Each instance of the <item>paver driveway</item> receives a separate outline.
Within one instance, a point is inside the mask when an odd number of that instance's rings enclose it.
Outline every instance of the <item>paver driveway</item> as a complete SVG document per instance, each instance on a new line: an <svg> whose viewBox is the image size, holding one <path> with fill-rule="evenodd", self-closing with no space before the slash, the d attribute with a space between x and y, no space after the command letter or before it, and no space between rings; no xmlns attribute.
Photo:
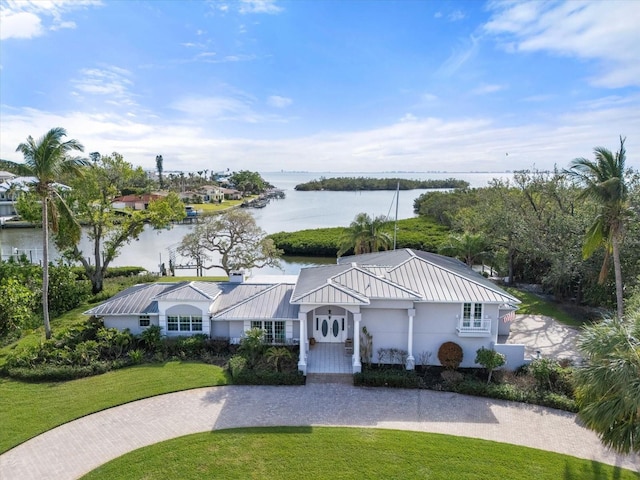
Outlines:
<svg viewBox="0 0 640 480"><path fill-rule="evenodd" d="M187 434L236 427L259 426L300 426L307 425L387 428L442 433L493 440L558 452L636 470L640 468L640 457L616 455L603 448L594 434L578 424L574 414L535 406L428 390L372 389L340 384L309 384L295 387L257 387L231 386L204 388L164 395L134 402L81 418L38 436L0 456L0 477L4 480L54 479L60 480L77 478L104 463L134 449Z"/></svg>

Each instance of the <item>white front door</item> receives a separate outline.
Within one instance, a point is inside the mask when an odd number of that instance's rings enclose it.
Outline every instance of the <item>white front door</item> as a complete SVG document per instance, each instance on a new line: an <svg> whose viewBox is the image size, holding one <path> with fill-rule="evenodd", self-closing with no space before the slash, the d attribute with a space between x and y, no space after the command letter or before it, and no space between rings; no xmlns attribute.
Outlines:
<svg viewBox="0 0 640 480"><path fill-rule="evenodd" d="M328 315L317 315L314 317L313 336L317 342L343 342L346 337L346 317L342 316Z"/></svg>

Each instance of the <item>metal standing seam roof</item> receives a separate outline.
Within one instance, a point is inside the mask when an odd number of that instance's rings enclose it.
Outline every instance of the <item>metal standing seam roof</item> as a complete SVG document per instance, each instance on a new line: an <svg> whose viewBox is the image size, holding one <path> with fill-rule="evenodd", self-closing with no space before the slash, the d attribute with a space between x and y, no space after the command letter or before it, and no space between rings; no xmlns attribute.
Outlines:
<svg viewBox="0 0 640 480"><path fill-rule="evenodd" d="M261 284L239 283L225 283L220 285L222 294L217 297L215 301L210 307L209 312L212 313L218 313L230 308L262 292L274 284Z"/></svg>
<svg viewBox="0 0 640 480"><path fill-rule="evenodd" d="M177 285L172 283L154 283L150 284L143 284L134 286L120 292L103 303L84 312L85 315L93 315L98 316L107 315L158 314L158 307L157 303L154 299L155 296L169 290L175 289Z"/></svg>
<svg viewBox="0 0 640 480"><path fill-rule="evenodd" d="M420 300L420 294L411 291L405 287L392 282L388 279L380 278L371 273L356 267L352 268L341 274L331 277L332 282L337 283L371 299L405 299Z"/></svg>
<svg viewBox="0 0 640 480"><path fill-rule="evenodd" d="M291 302L298 304L339 304L366 305L370 303L369 299L365 295L361 295L354 291L343 286L332 283L324 283L326 284L298 297L292 298Z"/></svg>
<svg viewBox="0 0 640 480"><path fill-rule="evenodd" d="M399 266L392 269L388 272L388 278L399 284L409 286L420 293L425 301L440 302L471 302L494 303L513 303L518 301L513 297L492 284L488 285L472 277L477 276L485 280L483 277L470 270L463 275L457 272L446 269L440 266L416 257L407 261Z"/></svg>
<svg viewBox="0 0 640 480"><path fill-rule="evenodd" d="M392 251L377 252L347 257L341 257L338 261L340 265L357 264L361 269L369 271L411 291L419 293L423 301L442 302L461 302L466 301L490 303L503 303L516 304L521 302L503 290L481 275L475 272L462 262L456 259L428 252L401 249Z"/></svg>
<svg viewBox="0 0 640 480"><path fill-rule="evenodd" d="M221 290L218 283L212 282L183 282L174 288L161 293L155 296L155 300L199 301L211 301L217 297L220 294Z"/></svg>
<svg viewBox="0 0 640 480"><path fill-rule="evenodd" d="M263 285L263 289L240 302L226 309L219 311L213 315L213 319L220 320L269 319L278 319L282 320L293 319L297 320L298 316L299 306L291 303L290 301L294 286L290 284L278 284L274 285ZM249 286L254 286L250 284L240 284L239 287L244 285ZM238 289L237 286L235 290L243 290L242 288Z"/></svg>
<svg viewBox="0 0 640 480"><path fill-rule="evenodd" d="M292 297L294 300L302 296L306 295L310 292L322 287L327 283L327 279L338 274L348 270L353 267L350 265L341 265L336 264L332 265L325 265L313 267L303 268L298 277Z"/></svg>

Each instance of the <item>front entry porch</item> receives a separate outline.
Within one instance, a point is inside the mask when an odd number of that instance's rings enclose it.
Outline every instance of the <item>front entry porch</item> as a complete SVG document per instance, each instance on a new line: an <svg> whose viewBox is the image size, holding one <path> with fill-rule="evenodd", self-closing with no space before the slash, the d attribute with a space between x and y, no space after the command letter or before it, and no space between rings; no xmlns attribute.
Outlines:
<svg viewBox="0 0 640 480"><path fill-rule="evenodd" d="M347 353L344 343L317 343L310 347L307 356L307 374L319 373L326 374L353 374L352 359L352 353Z"/></svg>

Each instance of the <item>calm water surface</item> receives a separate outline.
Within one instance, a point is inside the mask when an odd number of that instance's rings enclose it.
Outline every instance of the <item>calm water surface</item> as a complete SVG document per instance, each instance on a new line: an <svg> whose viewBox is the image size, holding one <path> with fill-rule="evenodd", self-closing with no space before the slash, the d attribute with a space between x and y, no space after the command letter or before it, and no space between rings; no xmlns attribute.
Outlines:
<svg viewBox="0 0 640 480"><path fill-rule="evenodd" d="M452 177L468 181L472 187L485 187L492 178L511 178L510 174L500 173L318 173L268 172L262 174L263 178L286 193L286 199L273 201L264 208L251 210L259 226L268 233L326 227L347 226L359 212L366 212L372 216L387 215L394 219L396 207L396 192L390 191L360 192L299 192L294 190L295 185L322 177L336 177L340 176L384 178L429 179L444 179ZM149 227L141 234L140 239L124 247L112 266L139 265L151 271L158 271L161 261L168 265L170 250L178 245L185 234L191 231L193 227L188 225L178 225L168 230L155 230ZM16 248L24 252L36 261L41 258L42 238L40 229L0 229L0 249L5 259ZM269 267L254 270L251 274L296 274L305 266L322 263L335 263L335 259L321 259L310 257L293 257L283 262L283 271ZM399 191L398 208L398 219L413 218L413 202L424 190ZM84 238L80 245L85 252L90 251L89 244ZM212 269L204 275L222 275L222 270ZM196 271L182 270L179 274L194 275ZM54 259L58 253L52 247Z"/></svg>

